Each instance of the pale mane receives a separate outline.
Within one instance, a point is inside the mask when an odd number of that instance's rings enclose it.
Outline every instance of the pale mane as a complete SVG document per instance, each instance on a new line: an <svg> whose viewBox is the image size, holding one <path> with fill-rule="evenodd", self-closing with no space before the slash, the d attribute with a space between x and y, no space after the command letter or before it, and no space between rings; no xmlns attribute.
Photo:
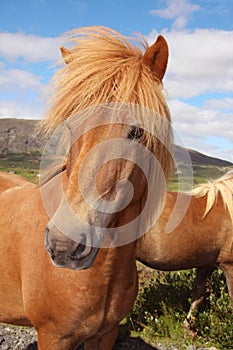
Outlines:
<svg viewBox="0 0 233 350"><path fill-rule="evenodd" d="M163 171L167 174L172 166L172 160L169 152L172 148L172 135L170 127L170 114L162 92L162 87L160 83L153 74L149 67L142 62L143 54L148 45L143 37L137 37L128 39L114 30L103 27L87 27L74 30L65 35L68 42L74 44L71 48L68 46L71 56L71 61L58 71L53 80L52 91L47 117L42 123L42 125L48 133L52 132L56 127L69 117L76 115L81 111L85 110L93 106L98 106L106 103L123 102L145 107L148 111L141 116L145 125L149 124L149 128L152 132L147 135L147 143L158 156L158 160L168 168ZM167 148L163 146L162 142L157 144L151 136L156 132ZM161 117L156 119L151 115L151 110Z"/></svg>
<svg viewBox="0 0 233 350"><path fill-rule="evenodd" d="M213 207L216 202L218 198L218 196L221 196L223 202L226 210L229 214L232 221L233 223L233 171L229 171L228 173L216 180L215 181L204 184L202 184L193 189L192 194L193 195L197 197L201 197L206 196L207 198L206 207L204 215L204 217L208 214Z"/></svg>

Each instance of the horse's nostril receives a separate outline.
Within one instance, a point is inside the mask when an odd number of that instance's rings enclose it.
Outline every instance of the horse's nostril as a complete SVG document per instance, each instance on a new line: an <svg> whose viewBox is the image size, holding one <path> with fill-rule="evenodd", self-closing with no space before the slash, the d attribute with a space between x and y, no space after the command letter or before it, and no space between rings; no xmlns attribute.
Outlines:
<svg viewBox="0 0 233 350"><path fill-rule="evenodd" d="M71 256L71 259L74 260L86 257L90 252L91 251L91 247L86 245L87 242L86 237L84 234L80 243L79 243Z"/></svg>
<svg viewBox="0 0 233 350"><path fill-rule="evenodd" d="M85 245L81 243L80 243L77 248L75 252L75 254L79 255L82 254L85 249Z"/></svg>
<svg viewBox="0 0 233 350"><path fill-rule="evenodd" d="M44 244L46 249L48 250L49 246L49 241L48 237L49 231L48 227L46 227L44 238Z"/></svg>
<svg viewBox="0 0 233 350"><path fill-rule="evenodd" d="M55 255L49 243L49 236L48 238L49 233L49 229L50 228L46 227L44 239L44 244L46 249L50 255L51 259L54 259L55 257Z"/></svg>
<svg viewBox="0 0 233 350"><path fill-rule="evenodd" d="M52 248L48 248L47 250L50 255L51 259L54 259L55 258L55 254L53 252Z"/></svg>

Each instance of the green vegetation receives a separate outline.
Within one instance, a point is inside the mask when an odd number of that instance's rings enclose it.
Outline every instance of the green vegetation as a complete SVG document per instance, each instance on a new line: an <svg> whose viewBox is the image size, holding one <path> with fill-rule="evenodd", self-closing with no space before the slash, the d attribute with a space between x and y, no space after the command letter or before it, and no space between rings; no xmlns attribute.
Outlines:
<svg viewBox="0 0 233 350"><path fill-rule="evenodd" d="M23 176L30 181L35 183L38 181L38 177L40 161L41 157L39 152L35 151L35 152L19 154L14 154L0 155L0 171L3 172L13 172L22 176Z"/></svg>
<svg viewBox="0 0 233 350"><path fill-rule="evenodd" d="M226 167L209 166L197 165L193 165L193 184L194 186L203 183L216 179L222 176L228 171L233 168L231 167ZM177 174L174 174L171 178L168 185L168 189L172 191L176 191L178 188L178 183L179 179ZM188 190L189 190L188 184L192 183L191 178L183 176L182 179L184 183L184 188L182 188L183 191ZM182 171L186 172L185 168L183 168ZM185 187L185 183L187 183L187 187Z"/></svg>
<svg viewBox="0 0 233 350"><path fill-rule="evenodd" d="M232 349L233 339L233 316L231 304L228 294L225 279L223 273L217 270L213 273L212 277L207 286L207 292L203 303L194 321L197 326L197 337L193 340L190 334L185 334L183 324L189 310L191 299L190 297L194 279L194 270L181 271L177 272L161 272L149 270L141 267L142 271L140 281L138 297L131 312L124 321L124 326L132 336L140 336L145 340L152 344L161 343L165 345L172 344L181 350L186 349L189 343L200 347L215 347L222 350L228 349Z"/></svg>
<svg viewBox="0 0 233 350"><path fill-rule="evenodd" d="M12 154L0 155L0 171L13 172L23 176L32 182L38 182L38 177L39 169L40 165L41 155L39 151L36 150L29 153ZM194 185L209 181L217 178L221 176L231 168L222 168L214 166L207 166L193 165ZM169 190L173 190L174 191L178 189L178 177L176 174L172 176L168 186ZM190 183L189 178L184 177L183 181L188 183ZM185 186L181 190L186 190ZM185 167L182 171L186 172L185 171Z"/></svg>

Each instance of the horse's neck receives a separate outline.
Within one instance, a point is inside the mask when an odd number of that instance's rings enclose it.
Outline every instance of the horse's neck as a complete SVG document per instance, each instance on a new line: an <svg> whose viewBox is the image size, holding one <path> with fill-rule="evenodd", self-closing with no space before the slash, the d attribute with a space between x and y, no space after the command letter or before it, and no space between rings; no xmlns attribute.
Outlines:
<svg viewBox="0 0 233 350"><path fill-rule="evenodd" d="M135 256L136 250L136 242L134 242L129 244L112 248L100 248L97 256L95 264L98 265L98 269L101 269L103 276L111 281L111 285L119 284L120 282L124 284L127 289L127 284L131 285L134 280L135 282L136 274L136 260Z"/></svg>
<svg viewBox="0 0 233 350"><path fill-rule="evenodd" d="M100 248L99 252L96 259L96 263L102 271L101 274L109 286L109 294L122 294L122 290L125 296L130 298L133 297L134 299L137 288L137 279L136 256L135 258L136 250L136 242L134 242L129 244L113 248Z"/></svg>
<svg viewBox="0 0 233 350"><path fill-rule="evenodd" d="M84 272L89 276L92 286L96 278L95 294L101 293L101 303L104 310L104 322L108 322L109 319L114 319L120 321L131 309L137 294L138 286L137 274L135 258L135 242L124 246L112 248L100 248L97 256L92 267Z"/></svg>

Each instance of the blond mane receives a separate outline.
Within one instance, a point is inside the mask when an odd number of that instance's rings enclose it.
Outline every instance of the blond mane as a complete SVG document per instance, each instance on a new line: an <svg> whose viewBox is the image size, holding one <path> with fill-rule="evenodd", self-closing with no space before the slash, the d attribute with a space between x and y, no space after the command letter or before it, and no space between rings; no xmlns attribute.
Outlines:
<svg viewBox="0 0 233 350"><path fill-rule="evenodd" d="M203 217L207 215L213 207L217 200L219 195L221 196L225 209L229 214L233 223L233 170L227 173L215 181L200 185L193 189L192 194L197 197L202 197L207 196L206 208Z"/></svg>
<svg viewBox="0 0 233 350"><path fill-rule="evenodd" d="M79 112L91 107L107 103L122 102L145 107L149 110L154 112L169 123L164 123L151 117L151 113L143 113L144 125L151 124L151 130L156 130L157 134L162 136L163 142L167 146L168 152L162 144L153 146L157 155L161 156L160 163L168 168L163 170L167 175L172 165L172 160L169 152L172 148L172 133L168 126L163 124L170 124L170 114L162 92L162 87L160 83L153 74L149 67L142 62L143 54L148 45L143 37L134 37L134 44L132 39L128 39L114 30L103 27L87 27L74 30L70 32L65 36L69 43L75 44L69 49L71 58L67 64L57 72L54 78L52 88L52 95L46 119L42 121L42 125L49 134L52 131L65 120L71 116L77 115ZM150 136L148 136L148 144L154 142Z"/></svg>

